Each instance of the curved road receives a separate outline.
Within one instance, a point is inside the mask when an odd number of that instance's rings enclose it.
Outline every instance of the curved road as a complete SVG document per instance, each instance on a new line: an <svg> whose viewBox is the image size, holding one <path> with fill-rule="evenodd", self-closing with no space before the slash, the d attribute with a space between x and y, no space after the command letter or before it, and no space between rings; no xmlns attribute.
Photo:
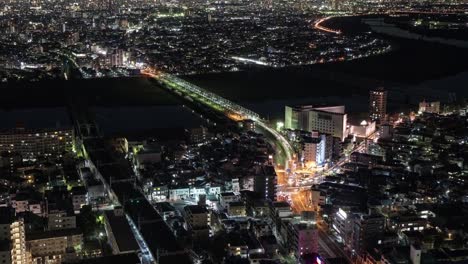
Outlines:
<svg viewBox="0 0 468 264"><path fill-rule="evenodd" d="M269 126L258 114L235 103L219 96L204 89L183 80L173 75L165 73L158 72L154 70L146 69L142 73L157 80L167 88L181 92L202 103L216 110L224 113L227 117L237 121L249 119L254 121L259 128L267 132L272 136L281 147L286 159L283 166L288 167L288 161L292 159L293 155L293 149L289 142L277 131Z"/></svg>

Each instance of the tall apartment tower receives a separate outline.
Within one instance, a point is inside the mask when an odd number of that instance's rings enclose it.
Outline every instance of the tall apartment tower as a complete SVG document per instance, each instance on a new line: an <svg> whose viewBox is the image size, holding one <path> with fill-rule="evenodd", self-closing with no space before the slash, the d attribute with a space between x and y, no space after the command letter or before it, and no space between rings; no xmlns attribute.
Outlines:
<svg viewBox="0 0 468 264"><path fill-rule="evenodd" d="M28 254L26 248L25 232L25 228L24 223L22 219L17 219L14 208L8 207L1 207L0 210L0 263L22 264L29 263Z"/></svg>
<svg viewBox="0 0 468 264"><path fill-rule="evenodd" d="M376 121L381 124L386 119L387 103L387 92L383 87L379 87L379 88L371 90L370 92L369 99L369 113L371 120Z"/></svg>

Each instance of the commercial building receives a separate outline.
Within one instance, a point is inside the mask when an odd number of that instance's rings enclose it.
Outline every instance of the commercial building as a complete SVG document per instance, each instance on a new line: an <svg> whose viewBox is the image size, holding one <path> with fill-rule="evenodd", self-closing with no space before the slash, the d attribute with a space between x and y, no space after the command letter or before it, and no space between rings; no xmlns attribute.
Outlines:
<svg viewBox="0 0 468 264"><path fill-rule="evenodd" d="M366 138L373 134L376 130L376 122L374 121L368 121L364 120L358 124L353 124L349 126L349 134L359 138Z"/></svg>
<svg viewBox="0 0 468 264"><path fill-rule="evenodd" d="M406 231L420 231L424 230L427 226L428 222L428 220L420 217L419 215L409 214L407 215L400 215L388 218L388 227L390 230L398 232L399 234Z"/></svg>
<svg viewBox="0 0 468 264"><path fill-rule="evenodd" d="M387 92L383 87L379 87L379 88L371 90L370 89L369 98L369 115L371 119L371 120L376 121L381 124L386 119L387 109Z"/></svg>
<svg viewBox="0 0 468 264"><path fill-rule="evenodd" d="M7 130L0 131L0 152L17 152L24 158L32 158L38 155L49 155L61 153L65 151L71 151L73 146L73 128L53 129L34 129L16 128Z"/></svg>
<svg viewBox="0 0 468 264"><path fill-rule="evenodd" d="M313 131L311 137L304 138L303 141L302 157L302 161L305 163L307 167L323 165L326 160L327 156L327 138L325 134L320 134L316 131Z"/></svg>
<svg viewBox="0 0 468 264"><path fill-rule="evenodd" d="M285 106L285 128L288 129L302 130L311 132L316 131L326 134L329 134L343 141L347 136L346 124L347 122L347 116L344 106L331 106L317 107L310 105L305 105L301 106Z"/></svg>
<svg viewBox="0 0 468 264"><path fill-rule="evenodd" d="M439 101L429 102L423 101L419 103L419 106L418 113L432 113L436 114L440 113L440 103Z"/></svg>

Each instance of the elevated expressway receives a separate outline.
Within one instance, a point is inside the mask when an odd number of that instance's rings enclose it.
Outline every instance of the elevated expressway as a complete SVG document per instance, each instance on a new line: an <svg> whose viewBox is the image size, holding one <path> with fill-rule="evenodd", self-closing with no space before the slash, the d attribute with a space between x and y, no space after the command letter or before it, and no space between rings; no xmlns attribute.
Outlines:
<svg viewBox="0 0 468 264"><path fill-rule="evenodd" d="M275 168L278 173L286 173L289 162L292 160L294 151L289 142L277 131L269 125L267 121L261 118L258 114L235 103L195 85L170 74L160 72L153 70L146 69L141 72L148 77L156 79L162 86L175 92L207 106L214 110L224 113L229 118L235 121L250 120L254 121L258 129L260 130L273 140L276 146L282 148L281 153L284 157L284 164L279 164L283 169ZM292 199L292 206L294 211L311 210L307 196L303 191L310 189L313 183L308 183L303 185L297 186L279 185L278 187L281 192L290 194ZM343 252L328 235L323 228L319 227L319 233L320 237L319 242L322 253L329 257L334 257L339 256L348 257ZM337 163L332 169L341 165L341 161ZM315 183L322 180L320 176Z"/></svg>
<svg viewBox="0 0 468 264"><path fill-rule="evenodd" d="M147 76L155 79L164 87L175 91L189 97L193 100L203 104L217 111L224 113L229 118L236 121L249 120L254 121L259 128L271 135L281 148L284 153L286 161L284 165L286 168L288 162L293 158L293 149L289 142L278 132L269 125L266 120L262 119L258 114L218 95L213 93L170 74L164 73L149 69L146 69L141 72Z"/></svg>

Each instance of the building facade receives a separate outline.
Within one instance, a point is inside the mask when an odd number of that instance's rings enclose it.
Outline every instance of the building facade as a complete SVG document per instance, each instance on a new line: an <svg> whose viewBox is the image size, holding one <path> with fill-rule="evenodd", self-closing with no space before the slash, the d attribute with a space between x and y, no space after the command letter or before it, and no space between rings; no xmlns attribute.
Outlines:
<svg viewBox="0 0 468 264"><path fill-rule="evenodd" d="M422 101L424 102L420 102L419 105L418 113L430 113L439 114L440 112L440 102L438 101L430 102Z"/></svg>
<svg viewBox="0 0 468 264"><path fill-rule="evenodd" d="M306 105L302 106L286 106L285 111L285 129L294 129L307 131L311 132L316 130L320 133L329 134L343 141L347 136L346 124L347 122L347 116L344 106L335 106L315 107L311 105Z"/></svg>
<svg viewBox="0 0 468 264"><path fill-rule="evenodd" d="M32 158L38 155L44 155L55 154L67 151L71 151L73 147L74 134L72 128L58 129L31 129L18 128L14 129L0 131L0 152L17 152L24 158Z"/></svg>
<svg viewBox="0 0 468 264"><path fill-rule="evenodd" d="M354 214L353 219L352 249L359 254L363 254L368 247L375 246L378 244L378 240L382 239L384 231L385 225L385 219L383 215L377 214Z"/></svg>
<svg viewBox="0 0 468 264"><path fill-rule="evenodd" d="M327 158L326 153L327 155L327 138L325 134L319 135L316 133L312 132L312 137L304 139L303 144L302 155L302 159L305 164L309 167L314 166L319 166L324 164Z"/></svg>
<svg viewBox="0 0 468 264"><path fill-rule="evenodd" d="M316 225L307 223L298 223L290 222L289 225L288 235L289 239L290 251L295 255L296 259L300 259L302 255L310 254L314 254L318 253L318 231Z"/></svg>
<svg viewBox="0 0 468 264"><path fill-rule="evenodd" d="M376 122L381 123L386 120L387 108L387 92L384 88L380 87L379 88L371 90L369 94L369 115L371 120L374 121L378 121Z"/></svg>
<svg viewBox="0 0 468 264"><path fill-rule="evenodd" d="M68 229L66 230L58 230L42 232L41 233L29 234L26 241L27 246L30 251L32 259L32 263L60 263L65 260L77 259L77 249L81 248L83 241L83 235L78 229Z"/></svg>

